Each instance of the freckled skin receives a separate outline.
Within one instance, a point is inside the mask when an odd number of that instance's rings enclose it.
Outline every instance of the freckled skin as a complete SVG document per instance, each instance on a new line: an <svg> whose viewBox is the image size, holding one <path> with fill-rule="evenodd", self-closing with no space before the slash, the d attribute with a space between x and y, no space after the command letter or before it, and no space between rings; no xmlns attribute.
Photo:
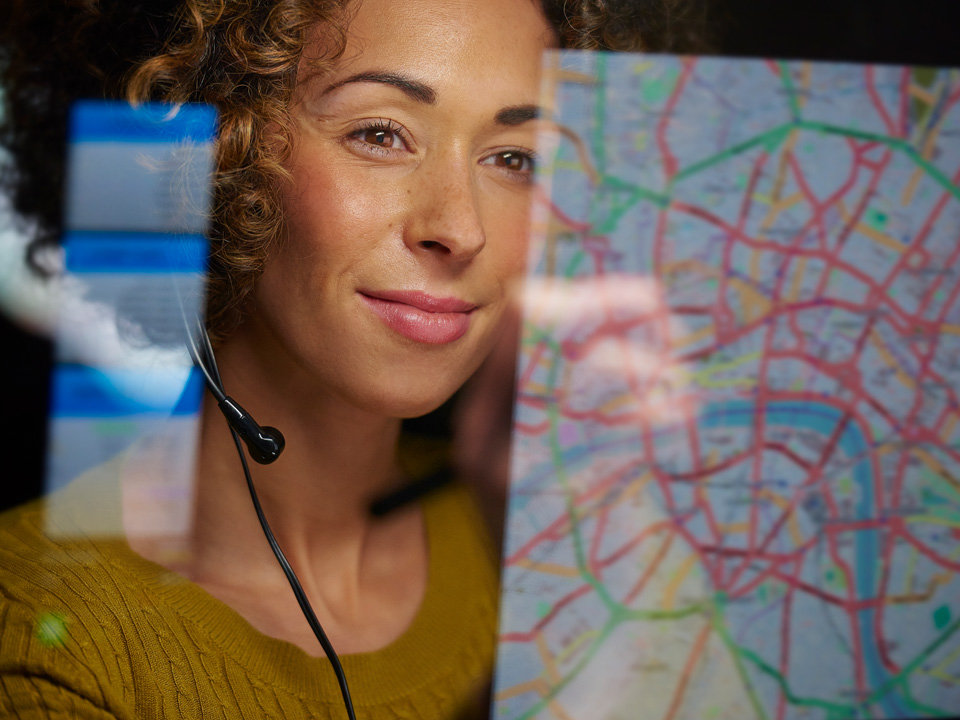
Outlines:
<svg viewBox="0 0 960 720"><path fill-rule="evenodd" d="M537 103L539 88L539 55L552 36L537 7L528 0L497 0L504 14L496 17L489 2L479 13L456 3L364 1L351 31L343 62L325 82L311 83L299 97L293 113L298 135L288 166L293 181L283 193L289 236L267 265L256 294L255 312L244 339L258 349L271 347L278 372L298 378L301 390L314 385L349 402L397 416L418 415L440 404L473 372L490 347L505 300L507 282L521 270L525 254L530 186L491 164L490 155L499 150L534 147L534 122L506 128L492 120L501 108ZM477 304L467 336L447 347L419 347L387 329L358 302L357 289L417 289L439 297L456 297ZM386 69L401 73L435 90L435 104L417 103L395 87L373 82L350 83L324 95L324 87L357 73ZM378 155L343 138L362 118L387 118L403 130L403 141L395 138L389 155ZM456 26L459 31L442 42L423 41L425 31Z"/></svg>

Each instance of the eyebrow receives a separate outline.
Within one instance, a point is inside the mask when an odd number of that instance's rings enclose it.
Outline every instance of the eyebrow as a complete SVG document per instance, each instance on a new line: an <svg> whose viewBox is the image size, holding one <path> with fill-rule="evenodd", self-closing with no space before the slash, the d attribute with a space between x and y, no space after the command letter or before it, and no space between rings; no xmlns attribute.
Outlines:
<svg viewBox="0 0 960 720"><path fill-rule="evenodd" d="M350 83L370 82L384 84L398 89L415 101L431 105L437 104L437 92L427 85L421 82L400 74L382 71L367 71L354 74L342 79L330 85L322 91L323 96ZM541 115L541 109L534 105L518 105L503 108L496 113L494 119L497 124L511 127L519 125L537 118Z"/></svg>
<svg viewBox="0 0 960 720"><path fill-rule="evenodd" d="M423 83L401 75L393 73L376 71L368 71L355 74L336 82L329 86L323 91L324 95L345 85L358 82L371 82L385 84L399 89L412 99L418 102L432 105L436 103L436 92L431 88Z"/></svg>
<svg viewBox="0 0 960 720"><path fill-rule="evenodd" d="M540 107L533 105L520 105L507 107L498 111L495 116L495 123L507 126L516 126L538 118L541 113Z"/></svg>

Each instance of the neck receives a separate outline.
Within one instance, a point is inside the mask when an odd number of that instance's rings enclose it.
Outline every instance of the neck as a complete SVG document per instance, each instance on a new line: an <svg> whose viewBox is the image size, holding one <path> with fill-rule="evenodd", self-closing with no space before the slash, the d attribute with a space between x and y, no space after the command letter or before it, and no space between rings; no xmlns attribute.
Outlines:
<svg viewBox="0 0 960 720"><path fill-rule="evenodd" d="M395 460L400 420L368 413L311 384L310 379L289 366L279 373L273 366L269 372L247 343L227 343L217 354L226 392L243 405L258 422L280 428L287 445L277 461L265 466L249 461L253 482L265 514L292 565L320 569L326 558L340 567L325 570L342 572L344 565L360 568L365 547L376 522L368 513L371 500L397 487L403 479ZM199 580L234 574L241 563L247 577L259 567L266 578L277 579L275 563L261 533L232 436L215 402L208 398L203 414L197 473L197 493L188 574Z"/></svg>
<svg viewBox="0 0 960 720"><path fill-rule="evenodd" d="M427 541L419 505L411 505L378 519L369 512L370 501L399 487L403 479L396 460L400 420L367 411L332 394L291 363L278 369L275 357L262 362L257 356L257 342L223 346L217 356L226 391L246 408L258 422L282 429L287 445L278 460L266 466L249 463L254 485L271 528L334 644L342 653L378 649L398 637L411 623L427 586ZM165 561L158 546L130 541L135 550L194 581L239 612L263 633L301 645L309 653L321 652L261 531L230 431L215 402L210 397L204 407L196 477L196 494L192 534L188 536L183 560ZM136 528L138 518L128 518L125 507L125 522Z"/></svg>

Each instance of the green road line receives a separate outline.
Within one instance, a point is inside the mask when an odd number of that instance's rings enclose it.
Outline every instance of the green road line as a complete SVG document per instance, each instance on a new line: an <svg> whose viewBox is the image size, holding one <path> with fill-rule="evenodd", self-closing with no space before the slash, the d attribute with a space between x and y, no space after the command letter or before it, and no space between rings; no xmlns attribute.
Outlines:
<svg viewBox="0 0 960 720"><path fill-rule="evenodd" d="M913 694L912 690L907 683L903 683L902 689L903 693L902 699L907 705L921 714L932 717L955 717L955 713L953 712L930 706L916 699Z"/></svg>
<svg viewBox="0 0 960 720"><path fill-rule="evenodd" d="M960 627L960 618L951 624L952 625L902 669L900 673L880 686L868 697L867 702L873 702L885 695L897 684L907 688L907 680L910 675L948 640Z"/></svg>
<svg viewBox="0 0 960 720"><path fill-rule="evenodd" d="M601 181L602 185L611 187L612 189L628 191L640 199L647 200L662 208L668 207L671 201L671 196L655 192L647 188L630 183L623 180L612 175L605 175Z"/></svg>
<svg viewBox="0 0 960 720"><path fill-rule="evenodd" d="M605 112L606 108L605 95L599 91L595 93L594 104L594 119L592 138L593 151L598 171L601 175L605 174L606 166L605 142L604 133L606 126ZM597 53L595 73L597 80L595 87L600 88L606 88L605 82L607 67L606 56L602 53Z"/></svg>
<svg viewBox="0 0 960 720"><path fill-rule="evenodd" d="M622 610L613 612L578 664L559 682L551 687L548 693L533 706L524 713L516 718L516 720L527 720L538 713L581 673L586 665L591 662L597 653L616 628L626 620L632 619L630 613ZM697 606L697 612L705 611L705 606ZM689 615L695 613L688 611L682 611L683 615Z"/></svg>
<svg viewBox="0 0 960 720"><path fill-rule="evenodd" d="M652 203L662 210L667 209L671 201L668 196L659 194L642 187L637 186L632 189L630 197L623 202L616 205L604 223L596 229L597 234L605 235L617 229L619 223L626 212L638 203L645 200Z"/></svg>
<svg viewBox="0 0 960 720"><path fill-rule="evenodd" d="M922 472L923 477L930 482L930 484L935 486L937 493L944 494L951 496L953 502L960 502L960 492L940 474L930 469L928 465L925 465Z"/></svg>
<svg viewBox="0 0 960 720"><path fill-rule="evenodd" d="M554 402L547 404L547 413L550 430L549 438L551 457L557 478L565 493L568 514L571 525L571 536L577 563L584 580L592 586L611 611L617 605L601 582L590 573L587 567L579 521L567 478L558 436L559 418L559 410ZM556 387L560 363L554 362L547 377L547 387L550 392ZM555 343L550 343L556 357L560 355L560 347Z"/></svg>
<svg viewBox="0 0 960 720"><path fill-rule="evenodd" d="M904 683L902 689L902 701L908 706L924 716L937 717L955 717L954 713L927 705L919 701L915 698L909 685Z"/></svg>
<svg viewBox="0 0 960 720"><path fill-rule="evenodd" d="M795 121L799 121L801 116L796 94L796 89L790 76L789 67L787 62L781 61L777 64L779 65L784 88L788 95L790 105L791 113Z"/></svg>
<svg viewBox="0 0 960 720"><path fill-rule="evenodd" d="M614 612L617 605L602 582L593 575L588 569L583 537L581 532L579 516L564 468L562 453L557 432L559 425L559 412L555 403L551 403L546 407L550 426L549 441L552 460L557 477L564 491L567 508L567 512L571 526L571 538L573 543L576 562L583 580L593 587L597 594L611 612Z"/></svg>
<svg viewBox="0 0 960 720"><path fill-rule="evenodd" d="M678 172L671 183L671 186L676 182L699 172L711 166L721 162L735 155L740 154L759 145L764 145L769 152L783 143L790 133L798 125L793 123L785 123L753 137L690 166ZM668 195L673 195L671 187Z"/></svg>
<svg viewBox="0 0 960 720"><path fill-rule="evenodd" d="M723 618L724 594L718 594L711 617L711 622L715 631L726 646L734 663L744 689L754 709L757 718L764 720L770 720L760 702L754 689L752 681L748 675L739 652L739 648L730 636Z"/></svg>
<svg viewBox="0 0 960 720"><path fill-rule="evenodd" d="M911 515L904 518L907 523L922 523L934 525L939 525L954 528L960 528L960 516L954 511L949 510L937 511L931 508L927 514L919 515Z"/></svg>
<svg viewBox="0 0 960 720"><path fill-rule="evenodd" d="M907 681L910 675L956 632L960 627L960 618L951 627L920 653L897 675L874 690L866 699L854 706L846 706L821 700L800 698L793 694L783 676L763 659L750 650L731 644L737 653L749 660L763 672L774 679L780 687L783 694L792 704L819 707L848 718L855 710L878 702L895 686L907 687ZM933 711L933 715L940 715L943 711L926 708L924 712ZM721 633L726 642L727 637ZM949 716L950 712L943 715Z"/></svg>
<svg viewBox="0 0 960 720"><path fill-rule="evenodd" d="M801 120L794 123L786 123L740 143L690 166L678 172L672 182L678 181L695 174L709 167L761 144L765 145L768 151L772 151L784 141L793 129L808 130L829 134L850 137L879 143L904 153L914 162L921 167L945 190L960 200L960 188L955 184L938 168L920 155L910 143L901 139L851 128ZM673 195L671 186L668 196Z"/></svg>
<svg viewBox="0 0 960 720"><path fill-rule="evenodd" d="M694 615L703 614L708 610L709 605L701 603L677 610L632 610L619 604L616 606L617 610L616 615L623 620L639 620L650 621L679 620Z"/></svg>
<svg viewBox="0 0 960 720"><path fill-rule="evenodd" d="M879 143L891 146L908 146L910 144L900 139L878 133L847 127L832 125L826 123L800 120L794 126L800 129L811 130L828 134L842 135Z"/></svg>
<svg viewBox="0 0 960 720"><path fill-rule="evenodd" d="M614 206L605 220L594 229L595 233L601 235L606 235L616 230L620 223L624 214L637 204L641 197L639 192L634 192L629 199Z"/></svg>
<svg viewBox="0 0 960 720"><path fill-rule="evenodd" d="M756 666L759 670L773 679L780 687L782 693L792 705L809 706L822 708L835 713L841 713L841 716L851 716L855 711L856 706L840 704L818 699L808 699L799 697L793 693L783 675L758 655L751 650L738 646L737 651Z"/></svg>
<svg viewBox="0 0 960 720"><path fill-rule="evenodd" d="M935 717L952 718L956 717L955 713L951 711L933 707L925 704L914 699L911 694L902 699L909 707L917 711L918 715L921 714L925 716Z"/></svg>
<svg viewBox="0 0 960 720"><path fill-rule="evenodd" d="M596 234L605 235L616 230L624 215L633 207L642 201L647 201L664 210L669 207L671 201L670 196L655 192L647 188L628 183L612 175L606 175L601 178L599 187L615 191L628 192L629 196L625 200L615 203L606 219L602 221L592 221L591 226ZM591 213L596 207L591 206Z"/></svg>
<svg viewBox="0 0 960 720"><path fill-rule="evenodd" d="M618 624L611 620L607 622L579 663L558 683L552 686L547 694L523 714L519 716L514 720L527 720L540 712L550 702L571 682L576 678L587 664L592 660L596 653Z"/></svg>
<svg viewBox="0 0 960 720"><path fill-rule="evenodd" d="M922 168L942 186L944 190L952 194L955 198L960 199L960 188L955 184L938 168L920 155L910 143L901 139L863 131L851 128L847 128L820 123L801 121L796 126L802 129L808 129L822 132L828 134L842 135L875 142L886 145L893 149L901 151Z"/></svg>
<svg viewBox="0 0 960 720"><path fill-rule="evenodd" d="M916 547L911 545L910 547L911 552L907 559L906 567L906 571L904 575L904 592L905 594L910 592L912 586L911 579L915 578L917 562L920 554Z"/></svg>
<svg viewBox="0 0 960 720"><path fill-rule="evenodd" d="M522 344L527 345L534 346L542 343L546 343L555 356L561 353L560 345L552 338L552 331L543 329L538 325L526 320L524 324L525 334L529 334L530 338Z"/></svg>
<svg viewBox="0 0 960 720"><path fill-rule="evenodd" d="M580 265L587 255L582 250L578 250L572 257L570 261L562 272L562 277L569 278L574 277Z"/></svg>

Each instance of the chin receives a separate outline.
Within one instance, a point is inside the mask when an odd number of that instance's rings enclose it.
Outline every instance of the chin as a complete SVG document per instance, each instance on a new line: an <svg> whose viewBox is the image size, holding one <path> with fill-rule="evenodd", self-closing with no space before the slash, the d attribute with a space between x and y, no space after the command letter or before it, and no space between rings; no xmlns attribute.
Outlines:
<svg viewBox="0 0 960 720"><path fill-rule="evenodd" d="M377 364L380 366L356 365L347 369L344 373L326 377L326 390L320 394L333 398L370 416L399 419L417 417L428 413L440 406L465 382L466 378L454 377L429 369L414 370L408 367L401 369L402 365Z"/></svg>
<svg viewBox="0 0 960 720"><path fill-rule="evenodd" d="M454 353L445 352L442 348L434 348L429 352L389 356L379 355L376 361L352 367L335 381L343 393L357 406L372 414L400 419L416 418L436 410L454 395L476 371L490 350L488 341L480 343L474 342Z"/></svg>
<svg viewBox="0 0 960 720"><path fill-rule="evenodd" d="M436 387L428 394L405 393L381 398L377 405L377 410L387 416L399 419L408 419L417 418L429 414L449 400L461 385L457 385L448 392L438 393Z"/></svg>

